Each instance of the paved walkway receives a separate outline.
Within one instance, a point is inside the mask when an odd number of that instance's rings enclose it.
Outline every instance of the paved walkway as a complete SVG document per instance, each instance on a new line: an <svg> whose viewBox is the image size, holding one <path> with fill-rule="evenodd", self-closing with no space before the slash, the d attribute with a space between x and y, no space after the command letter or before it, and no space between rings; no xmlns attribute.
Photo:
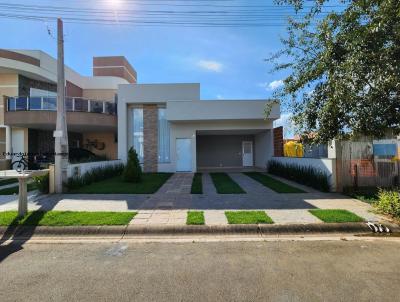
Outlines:
<svg viewBox="0 0 400 302"><path fill-rule="evenodd" d="M228 173L248 194L217 194L209 173L203 173L203 194L190 194L193 173L175 173L156 194L70 194L37 196L35 192L29 192L29 210L111 211L137 211L138 213L131 224L186 224L186 211L191 210L204 210L206 224L214 225L227 224L224 210L264 210L275 222L284 224L293 223L314 223L321 222L307 211L311 209L317 208L326 209L346 209L370 221L379 221L381 217L371 212L372 208L369 204L334 193L322 193L311 190L307 193L285 194L280 194L273 191L247 176L241 173ZM0 211L17 210L17 195L0 196Z"/></svg>

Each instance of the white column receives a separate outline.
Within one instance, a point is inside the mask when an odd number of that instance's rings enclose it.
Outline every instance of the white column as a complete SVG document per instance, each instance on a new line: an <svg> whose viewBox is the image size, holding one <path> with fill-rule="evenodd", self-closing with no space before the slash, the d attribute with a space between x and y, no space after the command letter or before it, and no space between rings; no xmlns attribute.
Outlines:
<svg viewBox="0 0 400 302"><path fill-rule="evenodd" d="M6 154L6 159L9 160L13 159L12 158L12 156L10 155L12 151L12 138L11 127L9 126L5 126L6 131L6 135L5 140L6 138L6 147L5 151L7 155Z"/></svg>

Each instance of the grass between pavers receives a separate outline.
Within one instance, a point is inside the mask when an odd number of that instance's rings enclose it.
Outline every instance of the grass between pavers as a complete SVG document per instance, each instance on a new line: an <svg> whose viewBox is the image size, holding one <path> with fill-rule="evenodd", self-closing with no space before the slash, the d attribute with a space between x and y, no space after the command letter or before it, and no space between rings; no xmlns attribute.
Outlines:
<svg viewBox="0 0 400 302"><path fill-rule="evenodd" d="M242 194L246 193L228 174L221 172L217 172L213 173L210 173L213 183L216 189L217 193L222 194Z"/></svg>
<svg viewBox="0 0 400 302"><path fill-rule="evenodd" d="M195 173L194 177L193 177L191 189L191 194L203 194L202 179L202 173Z"/></svg>
<svg viewBox="0 0 400 302"><path fill-rule="evenodd" d="M70 193L95 194L151 194L156 192L174 173L143 173L141 182L137 183L125 182L122 178L122 176L118 176L101 181L93 183L89 185L78 188L69 192Z"/></svg>
<svg viewBox="0 0 400 302"><path fill-rule="evenodd" d="M15 186L13 187L5 188L0 190L0 195L9 195L18 194L19 192L19 186ZM29 183L28 182L27 187L28 192L31 191L38 189L35 183Z"/></svg>
<svg viewBox="0 0 400 302"><path fill-rule="evenodd" d="M109 225L127 225L137 213L135 212L87 212L65 211L35 211L29 212L24 218L18 218L18 214L17 211L7 211L5 212L0 212L0 225L3 226L15 225L34 226L87 226L94 225L92 226Z"/></svg>
<svg viewBox="0 0 400 302"><path fill-rule="evenodd" d="M365 220L364 219L349 211L341 209L311 209L313 210L309 210L310 213L318 218L324 222L329 223L335 223L356 222L362 222Z"/></svg>
<svg viewBox="0 0 400 302"><path fill-rule="evenodd" d="M205 224L204 213L203 211L188 211L187 214L187 219L186 224L189 225L203 225Z"/></svg>
<svg viewBox="0 0 400 302"><path fill-rule="evenodd" d="M7 179L0 179L0 186L6 185L14 183L18 183L18 179L16 178L11 178Z"/></svg>
<svg viewBox="0 0 400 302"><path fill-rule="evenodd" d="M257 181L266 187L267 187L278 193L305 193L305 191L282 182L267 175L259 172L245 172L244 174L248 176Z"/></svg>
<svg viewBox="0 0 400 302"><path fill-rule="evenodd" d="M263 211L227 211L226 210L225 215L227 218L229 224L270 224L274 223L272 219Z"/></svg>

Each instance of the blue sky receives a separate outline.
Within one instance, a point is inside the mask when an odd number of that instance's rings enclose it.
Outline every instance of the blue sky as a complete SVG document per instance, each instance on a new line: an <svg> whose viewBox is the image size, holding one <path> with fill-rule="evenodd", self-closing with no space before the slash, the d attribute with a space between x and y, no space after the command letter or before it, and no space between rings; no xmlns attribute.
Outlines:
<svg viewBox="0 0 400 302"><path fill-rule="evenodd" d="M85 75L91 75L92 56L124 55L138 72L138 83L181 82L201 82L201 98L206 99L247 99L271 97L274 89L280 85L280 81L285 77L285 73L271 73L271 65L265 62L264 59L281 48L280 36L285 35L285 26L245 28L213 28L167 27L141 27L117 25L112 26L102 25L65 23L65 61L68 66ZM56 30L54 22L16 20L0 18L0 48L40 49L56 57L56 40L48 34L48 28L55 36ZM80 2L79 0L71 1L25 0L14 3L28 4L93 7L95 0ZM272 1L248 0L232 0L236 4L266 4L273 5ZM118 7L140 8L140 4L123 3L127 0L119 0ZM97 2L95 8L115 9L110 3ZM275 13L272 7L270 14Z"/></svg>

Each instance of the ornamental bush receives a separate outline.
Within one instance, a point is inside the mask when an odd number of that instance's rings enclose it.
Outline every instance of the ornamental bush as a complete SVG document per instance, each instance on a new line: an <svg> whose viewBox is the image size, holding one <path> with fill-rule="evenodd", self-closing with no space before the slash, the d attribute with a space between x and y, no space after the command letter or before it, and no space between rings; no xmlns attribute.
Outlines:
<svg viewBox="0 0 400 302"><path fill-rule="evenodd" d="M127 163L123 172L123 177L124 181L137 183L141 181L142 177L142 171L136 150L132 147L131 147L128 152L128 158Z"/></svg>
<svg viewBox="0 0 400 302"><path fill-rule="evenodd" d="M326 192L330 192L329 176L324 172L312 167L305 167L294 164L285 164L272 160L268 164L268 173L276 175L296 182L302 184L309 186L321 191Z"/></svg>
<svg viewBox="0 0 400 302"><path fill-rule="evenodd" d="M400 218L400 195L398 191L396 190L389 190L379 189L378 196L378 200L376 204L375 205L378 210L382 213L390 215L395 217Z"/></svg>

